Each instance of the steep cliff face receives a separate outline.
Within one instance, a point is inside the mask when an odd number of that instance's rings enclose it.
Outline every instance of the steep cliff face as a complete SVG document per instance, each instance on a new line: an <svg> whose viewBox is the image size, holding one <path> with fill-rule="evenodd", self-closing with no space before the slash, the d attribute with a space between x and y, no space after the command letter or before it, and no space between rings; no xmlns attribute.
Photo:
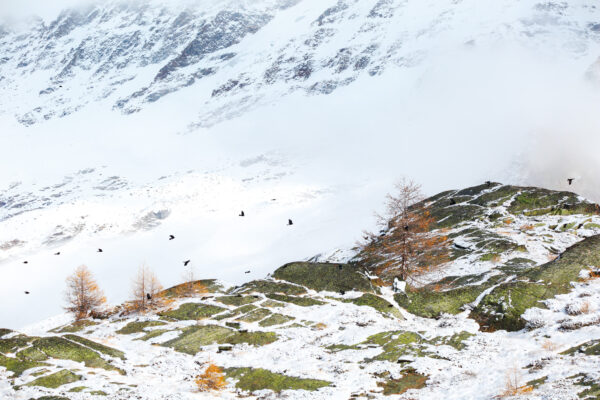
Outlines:
<svg viewBox="0 0 600 400"><path fill-rule="evenodd" d="M391 68L404 71L427 66L433 55L441 49L492 49L500 43L516 44L528 48L542 48L574 58L594 56L598 46L600 15L591 1L571 5L561 2L496 2L484 5L473 1L341 0L320 2L312 0L264 0L257 2L221 2L201 1L164 5L157 1L110 1L75 10L66 10L53 21L31 20L23 26L4 25L0 30L0 112L13 116L26 126L71 114L91 103L102 103L118 112L132 113L183 88L194 87L197 92L198 125L209 126L260 104L266 104L294 91L310 94L328 94L340 87L350 85L360 76L378 75Z"/></svg>

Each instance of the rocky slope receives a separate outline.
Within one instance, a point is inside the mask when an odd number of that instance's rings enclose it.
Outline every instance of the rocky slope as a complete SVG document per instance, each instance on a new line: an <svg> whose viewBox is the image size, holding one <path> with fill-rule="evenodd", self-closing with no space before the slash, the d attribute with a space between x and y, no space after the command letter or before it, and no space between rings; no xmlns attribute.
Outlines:
<svg viewBox="0 0 600 400"><path fill-rule="evenodd" d="M480 8L474 1L432 1L376 0L360 1L266 0L255 2L214 2L203 0L166 5L160 2L122 1L95 3L85 8L66 10L52 21L33 19L21 25L0 24L0 87L3 93L0 110L16 118L21 124L30 125L72 114L89 105L99 103L125 113L133 113L173 93L194 86L197 116L192 126L210 126L291 93L328 94L340 87L350 85L362 76L375 76L390 68L409 73L410 69L425 66L440 48L489 48L501 42L533 47L551 45L551 51L567 52L570 57L583 58L588 65L599 55L588 56L598 47L599 17L593 2L584 1L577 4L529 1L525 3L506 1Z"/></svg>
<svg viewBox="0 0 600 400"><path fill-rule="evenodd" d="M6 330L0 331L0 392L4 398L115 398L167 399L174 398L311 398L488 399L510 395L507 379L517 382L519 398L544 399L591 399L600 397L598 367L600 363L600 271L600 220L596 205L568 192L509 186L492 183L457 191L444 192L429 199L440 229L448 229L454 244L454 259L442 273L429 277L429 285L396 293L382 286L355 263L290 263L279 268L268 277L234 287L211 279L195 283L201 294L184 298L176 287L164 292L170 304L148 315L118 315L75 323L63 315L17 332ZM193 378L211 362L222 367L229 386L222 392L205 394L195 393Z"/></svg>

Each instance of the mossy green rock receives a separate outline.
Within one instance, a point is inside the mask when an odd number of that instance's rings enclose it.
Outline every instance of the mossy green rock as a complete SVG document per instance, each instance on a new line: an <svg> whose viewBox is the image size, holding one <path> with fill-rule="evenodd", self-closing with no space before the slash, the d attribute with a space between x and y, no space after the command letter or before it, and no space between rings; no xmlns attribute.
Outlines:
<svg viewBox="0 0 600 400"><path fill-rule="evenodd" d="M135 340L147 341L156 337L158 337L167 332L171 331L167 329L156 329L149 332L145 335L144 336L137 339Z"/></svg>
<svg viewBox="0 0 600 400"><path fill-rule="evenodd" d="M366 361L386 361L395 362L404 357L426 357L439 358L435 353L432 347L444 345L451 346L458 350L463 350L466 346L465 341L474 334L466 332L461 332L452 336L442 336L427 340L417 333L408 331L391 331L389 332L380 332L369 337L364 341L355 345L333 345L326 348L331 351L356 350L366 347L380 346L382 350L380 354Z"/></svg>
<svg viewBox="0 0 600 400"><path fill-rule="evenodd" d="M35 340L33 344L35 347L47 355L52 358L70 360L77 362L83 362L87 367L94 368L100 368L108 370L118 370L99 355L96 351L61 337L46 337Z"/></svg>
<svg viewBox="0 0 600 400"><path fill-rule="evenodd" d="M83 378L68 370L62 370L55 373L42 377L38 378L31 382L25 386L40 386L50 388L57 388L63 385L79 381Z"/></svg>
<svg viewBox="0 0 600 400"><path fill-rule="evenodd" d="M69 325L64 326L50 330L49 332L58 333L75 333L80 331L88 327L98 325L98 323L94 321L90 320L81 320L73 323Z"/></svg>
<svg viewBox="0 0 600 400"><path fill-rule="evenodd" d="M264 369L246 368L229 368L224 371L227 377L236 380L235 386L239 389L249 392L268 389L278 393L284 390L299 390L314 391L324 387L329 386L332 382L314 379L306 379L294 377L272 372Z"/></svg>
<svg viewBox="0 0 600 400"><path fill-rule="evenodd" d="M23 348L28 347L31 342L37 338L33 337L29 337L24 335L19 335L8 339L0 339L0 353L14 353Z"/></svg>
<svg viewBox="0 0 600 400"><path fill-rule="evenodd" d="M565 355L569 355L582 354L589 355L600 356L600 340L593 340L571 348L561 353L561 354Z"/></svg>
<svg viewBox="0 0 600 400"><path fill-rule="evenodd" d="M281 302L287 303L291 303L296 305L306 307L325 304L325 302L314 299L310 297L291 296L276 294L268 294L267 297L274 300Z"/></svg>
<svg viewBox="0 0 600 400"><path fill-rule="evenodd" d="M177 351L193 355L199 352L203 346L214 344L233 344L246 343L251 345L260 346L268 344L277 340L277 335L272 332L247 332L239 331L215 325L207 325L203 326L193 326L183 329L182 334L178 337L162 344L162 346L174 348Z"/></svg>
<svg viewBox="0 0 600 400"><path fill-rule="evenodd" d="M244 296L240 295L234 295L230 296L225 296L217 297L215 300L224 304L232 306L240 306L248 304L253 303L259 300L261 298L248 295Z"/></svg>
<svg viewBox="0 0 600 400"><path fill-rule="evenodd" d="M13 372L13 376L17 377L21 375L25 371L29 369L43 366L47 366L48 364L38 362L34 361L30 361L17 358L8 357L0 354L0 366L5 368L9 371Z"/></svg>
<svg viewBox="0 0 600 400"><path fill-rule="evenodd" d="M180 320L196 320L208 318L216 314L226 311L227 309L222 307L197 303L186 303L181 305L178 309L160 313L160 315Z"/></svg>
<svg viewBox="0 0 600 400"><path fill-rule="evenodd" d="M270 310L262 308L257 308L259 309L254 310L247 314L241 316L236 319L236 321L241 321L250 323L253 322L257 322L262 320L272 314Z"/></svg>
<svg viewBox="0 0 600 400"><path fill-rule="evenodd" d="M386 300L376 295L368 293L366 293L361 296L357 298L352 299L344 300L345 302L349 302L359 306L368 306L373 308L385 315L393 316L398 319L405 319L402 315L399 310Z"/></svg>
<svg viewBox="0 0 600 400"><path fill-rule="evenodd" d="M301 262L296 262L287 264L277 269L273 274L274 278L283 280L297 284L318 291L331 291L336 292L353 290L367 292L379 292L378 288L372 285L371 281L358 267L348 264L319 263Z"/></svg>
<svg viewBox="0 0 600 400"><path fill-rule="evenodd" d="M527 269L520 273L517 280L502 284L495 288L483 298L479 305L471 313L471 317L477 320L484 329L489 330L503 329L513 331L525 328L526 322L521 316L529 307L544 307L542 301L570 291L572 282L578 281L580 271L591 265L600 265L600 234L585 239L569 248L557 259L545 264Z"/></svg>
<svg viewBox="0 0 600 400"><path fill-rule="evenodd" d="M121 334L132 334L137 333L144 332L146 328L150 327L161 326L166 325L166 323L161 321L133 321L135 322L130 322L122 328L115 332Z"/></svg>
<svg viewBox="0 0 600 400"><path fill-rule="evenodd" d="M276 293L290 295L300 295L306 293L306 289L301 286L288 283L270 280L255 280L242 285L242 287L238 289L239 292L244 293L258 292L267 294L268 293Z"/></svg>
<svg viewBox="0 0 600 400"><path fill-rule="evenodd" d="M259 322L260 327L267 327L277 325L281 325L286 323L295 319L294 317L276 313L274 314L273 314L269 317Z"/></svg>
<svg viewBox="0 0 600 400"><path fill-rule="evenodd" d="M69 334L64 336L68 339L83 345L106 355L124 360L125 360L125 354L121 351L108 346L103 345L101 344L82 337L75 335Z"/></svg>
<svg viewBox="0 0 600 400"><path fill-rule="evenodd" d="M405 293L398 293L394 295L394 300L402 307L408 311L421 317L434 318L444 313L453 314L457 314L463 311L465 305L473 302L491 284L487 283L480 285L472 285L444 291L435 291L429 288L425 288L418 290L409 290Z"/></svg>
<svg viewBox="0 0 600 400"><path fill-rule="evenodd" d="M70 400L69 398L61 396L43 396L33 400Z"/></svg>

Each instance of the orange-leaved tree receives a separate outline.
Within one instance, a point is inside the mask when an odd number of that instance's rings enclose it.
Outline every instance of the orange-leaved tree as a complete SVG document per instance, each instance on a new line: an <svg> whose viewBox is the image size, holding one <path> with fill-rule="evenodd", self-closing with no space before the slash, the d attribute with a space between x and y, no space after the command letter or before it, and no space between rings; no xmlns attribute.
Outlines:
<svg viewBox="0 0 600 400"><path fill-rule="evenodd" d="M225 377L221 369L217 366L213 364L210 364L205 371L205 372L199 375L195 378L195 382L197 386L199 391L222 390L226 385Z"/></svg>
<svg viewBox="0 0 600 400"><path fill-rule="evenodd" d="M360 252L361 262L369 269L374 271L385 283L389 284L396 278L407 282L418 281L418 277L439 267L449 260L450 243L444 232L435 230L435 220L432 216L421 191L421 186L414 182L404 179L396 184L397 194L387 194L386 208L385 213L378 216L379 233L364 232L363 241L358 244Z"/></svg>
<svg viewBox="0 0 600 400"><path fill-rule="evenodd" d="M67 305L64 309L74 314L76 319L79 320L88 316L90 312L96 311L106 300L98 285L94 279L92 274L85 265L80 265L75 272L66 279L67 287L65 294Z"/></svg>
<svg viewBox="0 0 600 400"><path fill-rule="evenodd" d="M146 265L141 265L133 282L133 305L137 311L144 312L152 308L161 306L163 304L163 300L161 294L163 288L156 276Z"/></svg>
<svg viewBox="0 0 600 400"><path fill-rule="evenodd" d="M208 289L206 287L201 281L197 281L195 275L195 270L191 267L183 273L183 283L176 287L175 293L177 297L194 297L198 295L208 293Z"/></svg>

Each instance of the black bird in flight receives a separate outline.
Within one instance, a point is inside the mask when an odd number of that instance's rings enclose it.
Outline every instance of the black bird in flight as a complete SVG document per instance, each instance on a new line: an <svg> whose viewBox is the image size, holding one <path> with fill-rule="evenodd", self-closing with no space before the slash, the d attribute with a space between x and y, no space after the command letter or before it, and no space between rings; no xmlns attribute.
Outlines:
<svg viewBox="0 0 600 400"><path fill-rule="evenodd" d="M31 293L28 291L23 292L27 295Z"/></svg>
<svg viewBox="0 0 600 400"><path fill-rule="evenodd" d="M23 264L28 264L28 261L23 261Z"/></svg>
<svg viewBox="0 0 600 400"><path fill-rule="evenodd" d="M183 262L184 266L187 266L190 262L192 260L187 260Z"/></svg>
<svg viewBox="0 0 600 400"><path fill-rule="evenodd" d="M53 255L57 255L57 256L61 254L60 252L57 252Z"/></svg>
<svg viewBox="0 0 600 400"><path fill-rule="evenodd" d="M249 270L244 272L246 273L244 274L248 274L252 271Z"/></svg>
<svg viewBox="0 0 600 400"><path fill-rule="evenodd" d="M289 226L293 225L293 221L290 219L288 219L288 224L287 225Z"/></svg>
<svg viewBox="0 0 600 400"><path fill-rule="evenodd" d="M242 210L239 215L240 217L244 217L245 215L244 211Z"/></svg>
<svg viewBox="0 0 600 400"><path fill-rule="evenodd" d="M96 251L99 253L103 252L104 251L100 248Z"/></svg>
<svg viewBox="0 0 600 400"><path fill-rule="evenodd" d="M571 185L574 180L574 178L568 178L567 180L569 185Z"/></svg>
<svg viewBox="0 0 600 400"><path fill-rule="evenodd" d="M175 239L175 236L173 235L169 235L169 240L171 240Z"/></svg>

